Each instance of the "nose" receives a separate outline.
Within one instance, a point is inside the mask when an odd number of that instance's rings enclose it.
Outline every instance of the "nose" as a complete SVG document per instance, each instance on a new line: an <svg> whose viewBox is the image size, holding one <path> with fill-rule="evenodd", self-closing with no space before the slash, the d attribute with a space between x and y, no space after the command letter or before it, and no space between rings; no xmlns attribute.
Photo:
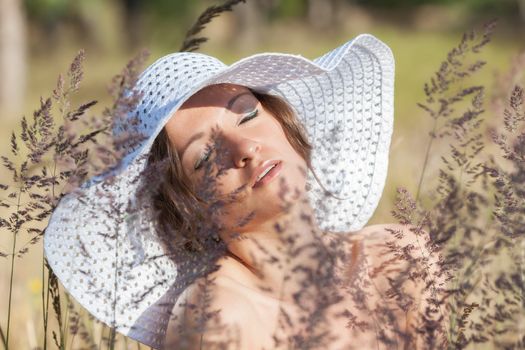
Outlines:
<svg viewBox="0 0 525 350"><path fill-rule="evenodd" d="M258 156L261 149L261 144L254 140L247 138L243 137L232 141L232 153L233 161L236 167L245 167L248 161L252 161Z"/></svg>

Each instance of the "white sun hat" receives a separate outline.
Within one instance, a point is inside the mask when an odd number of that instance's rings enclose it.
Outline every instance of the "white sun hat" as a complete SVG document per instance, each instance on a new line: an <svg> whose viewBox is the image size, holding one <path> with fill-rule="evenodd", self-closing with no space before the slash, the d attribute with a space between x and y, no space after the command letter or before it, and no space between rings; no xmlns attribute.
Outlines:
<svg viewBox="0 0 525 350"><path fill-rule="evenodd" d="M146 137L127 149L120 167L93 178L78 189L64 196L54 211L45 232L44 247L49 264L67 291L85 308L98 319L123 334L155 348L163 348L167 325L173 306L188 283L180 273L182 264L191 264L191 257L174 259L165 252L156 232L151 204L138 200L138 192L147 186L143 173L147 163L147 155L156 137L173 114L189 97L206 86L222 83L243 85L256 91L280 96L290 105L303 125L312 146L312 166L324 187L338 197L328 196L309 171L307 179L309 200L314 209L319 227L324 231L345 232L358 230L367 223L377 206L385 184L393 122L394 61L390 48L372 35L364 34L312 61L299 55L268 53L253 55L228 66L217 59L200 53L174 53L158 59L141 74L135 87L142 97L123 129L131 127ZM115 133L123 132L117 127Z"/></svg>

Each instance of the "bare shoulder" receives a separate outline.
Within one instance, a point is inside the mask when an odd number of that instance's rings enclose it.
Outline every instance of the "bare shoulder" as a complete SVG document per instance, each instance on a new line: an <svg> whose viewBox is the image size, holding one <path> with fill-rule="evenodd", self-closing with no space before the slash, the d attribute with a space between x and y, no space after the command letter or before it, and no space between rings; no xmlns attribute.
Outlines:
<svg viewBox="0 0 525 350"><path fill-rule="evenodd" d="M416 234L416 227L411 225L406 225L395 223L389 223L385 224L377 224L363 227L361 230L354 232L354 234L358 234L364 237L372 240L376 239L393 238L395 237L399 239L399 234L401 234L408 239L414 239Z"/></svg>
<svg viewBox="0 0 525 350"><path fill-rule="evenodd" d="M414 241L417 237L418 233L414 226L398 224L399 223L390 223L386 224L378 224L366 226L358 230L344 233L325 232L327 241L336 240L342 243L349 243L351 244L362 241L365 243L374 242L381 242L390 239L402 240L404 242ZM426 233L420 232L418 234L424 234Z"/></svg>
<svg viewBox="0 0 525 350"><path fill-rule="evenodd" d="M394 276L387 277L395 277L396 271L405 274L409 271L414 274L418 271L423 274L430 266L437 263L438 257L428 245L429 238L428 233L414 226L393 223L368 226L354 233L359 236L363 246L363 253L366 257L372 272L379 274L385 271L390 271Z"/></svg>
<svg viewBox="0 0 525 350"><path fill-rule="evenodd" d="M368 252L372 257L379 258L385 255L387 256L394 254L406 260L419 259L428 259L432 253L427 243L429 238L427 232L414 226L393 223L387 224L380 224L368 226L354 233L360 236Z"/></svg>
<svg viewBox="0 0 525 350"><path fill-rule="evenodd" d="M243 316L242 312L247 310L249 305L249 301L243 293L236 286L234 281L226 274L216 273L208 275L193 286L188 296L192 302L198 305L205 304L209 306L209 313L214 316L210 321L210 325L216 326L220 323L231 325L236 322L243 320Z"/></svg>
<svg viewBox="0 0 525 350"><path fill-rule="evenodd" d="M407 341L413 342L414 347L419 348L423 341L415 330L421 323L421 318L431 307L433 315L439 319L441 315L446 315L446 310L435 309L434 304L446 287L446 279L439 265L439 255L427 244L428 238L428 233L412 226L397 224L380 224L366 227L359 231L363 244L363 251L367 265L367 272L376 295L398 315L399 329L408 334ZM395 309L404 311L398 313Z"/></svg>
<svg viewBox="0 0 525 350"><path fill-rule="evenodd" d="M353 256L359 255L366 257L369 262L373 265L380 265L386 261L402 263L408 258L418 258L427 257L431 254L426 244L427 238L427 233L412 226L393 223L366 226L359 230L345 233L338 233L326 232L325 242L337 242L336 246L340 246L347 252L351 252ZM401 254L405 255L403 260ZM397 257L400 259L393 259Z"/></svg>
<svg viewBox="0 0 525 350"><path fill-rule="evenodd" d="M227 349L238 348L242 340L248 338L246 324L250 311L251 305L249 301L226 274L219 270L197 280L184 291L183 298L176 304L183 304L184 310L182 320L182 329L178 329L176 334L172 332L169 344L181 346L186 349L216 348Z"/></svg>

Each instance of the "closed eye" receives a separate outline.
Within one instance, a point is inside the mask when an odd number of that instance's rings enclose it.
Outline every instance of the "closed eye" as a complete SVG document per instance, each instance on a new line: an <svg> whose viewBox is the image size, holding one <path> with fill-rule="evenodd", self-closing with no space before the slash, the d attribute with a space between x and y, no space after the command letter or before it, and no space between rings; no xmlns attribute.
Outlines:
<svg viewBox="0 0 525 350"><path fill-rule="evenodd" d="M202 156L198 161L194 168L196 170L200 169L201 168L203 163L208 160L213 150L210 148L205 151L205 152ZM239 123L239 125L240 125L254 118L258 115L259 110L256 108L251 112L246 115Z"/></svg>
<svg viewBox="0 0 525 350"><path fill-rule="evenodd" d="M197 170L201 168L203 163L208 160L210 156L212 151L211 147L209 148L207 148L207 150L205 153L199 160L195 166L194 169Z"/></svg>
<svg viewBox="0 0 525 350"><path fill-rule="evenodd" d="M240 122L239 125L244 123L254 118L258 115L259 110L257 108L255 109L244 117Z"/></svg>

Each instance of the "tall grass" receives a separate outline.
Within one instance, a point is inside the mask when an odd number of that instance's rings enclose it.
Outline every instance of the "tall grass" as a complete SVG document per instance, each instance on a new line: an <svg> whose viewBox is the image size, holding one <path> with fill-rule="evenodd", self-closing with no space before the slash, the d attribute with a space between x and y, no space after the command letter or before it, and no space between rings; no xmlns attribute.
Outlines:
<svg viewBox="0 0 525 350"><path fill-rule="evenodd" d="M468 32L448 54L440 67L424 87L426 100L418 104L433 121L415 195L400 187L391 215L401 224L384 227L361 240L352 235L327 239L322 232L311 229L312 215L292 206L284 206L291 220L276 225L275 229L285 248L285 252L272 252L256 241L255 248L265 253L265 260L253 262L262 268L268 264L278 264L284 272L276 293L293 295L300 317L280 308L274 331L274 345L302 349L329 348L335 338L328 326L336 318L356 340L382 348L524 348L525 297L524 293L525 123L523 87L518 85L497 93L508 96L503 115L495 115L489 127L483 117L487 115L483 84L472 82L486 63L479 58L481 50L490 42L495 23L488 23L480 34ZM0 328L0 336L6 350L10 347L13 281L18 262L43 235L43 225L61 198L89 177L117 164L126 145L138 142L132 134L118 140L111 140L112 124L134 109L140 96L126 94L134 85L147 53L140 53L114 78L111 90L113 102L102 115L88 117L87 113L96 102L92 101L73 107L71 101L82 81L84 53L80 50L64 78L60 76L50 97L41 101L31 120L22 119L19 133L13 132L10 141L10 156L2 156L2 164L12 175L12 184L1 184L0 205L10 210L10 215L0 219L0 226L13 237L11 252L0 252L10 269L6 330ZM217 286L212 278L216 261L226 253L224 242L217 238L216 218L227 212L243 193L242 187L225 197L216 194L217 182L227 171L227 153L221 133L216 130L208 147L216 151L206 166L203 186L198 194L210 204L206 211L181 197L180 201L197 225L196 235L188 238L175 231L164 230L161 238L168 249L166 254L181 266L181 275L197 286L194 299L180 305L196 323L180 323L170 330L179 334L176 345L182 348L197 337L204 348L222 348L242 341L235 334L243 325L224 324L219 311L209 309ZM62 289L44 257L42 263L42 348L72 349L79 345L89 348L115 348L119 338L113 329L103 326L79 309ZM151 183L161 186L169 166L165 160L151 166ZM189 34L196 35L208 21L220 12L229 10L237 1L230 1L217 13L209 12ZM202 39L184 43L183 49L196 50ZM50 330L50 303L58 325ZM252 215L240 219L239 227L249 224ZM340 305L351 306L334 315L332 309ZM431 160L441 160L438 170L430 168ZM282 186L282 199L291 190ZM363 250L363 255L356 254L356 246ZM127 339L123 339L121 346L128 346Z"/></svg>
<svg viewBox="0 0 525 350"><path fill-rule="evenodd" d="M523 333L517 325L524 315L522 271L523 216L515 213L521 207L520 188L520 174L524 161L513 153L521 147L523 127L519 112L523 104L518 85L510 91L500 91L496 93L508 96L508 106L503 115L493 115L493 125L489 128L483 117L487 115L485 108L484 86L478 83L469 86L473 74L484 66L485 62L476 58L480 49L489 42L494 26L493 21L485 26L483 34L478 36L473 32L465 34L459 46L453 49L429 83L425 84L426 102L418 104L433 121L422 173L414 200L405 189L400 189L399 208L393 215L405 223L423 226L429 235L425 238L441 256L439 263L448 280L447 301L440 304L448 309L447 340L451 348L479 347L483 345L490 347L518 348L523 346ZM437 180L421 186L430 156L442 158ZM438 140L449 150L445 153L430 152L430 148ZM425 205L421 204L421 189L426 187ZM498 153L491 141L495 142L503 152ZM491 139L486 137L490 128ZM469 60L468 54L476 56ZM505 159L512 164L504 164ZM468 83L463 82L468 77Z"/></svg>
<svg viewBox="0 0 525 350"><path fill-rule="evenodd" d="M50 98L42 99L40 108L34 112L32 121L22 118L19 134L13 132L10 140L11 148L11 158L2 155L3 166L12 173L12 185L1 184L0 189L5 193L0 201L0 205L11 210L12 214L7 218L0 219L0 225L12 234L13 240L12 250L10 254L2 252L2 256L9 258L11 264L7 319L4 345L8 350L10 336L12 283L17 259L21 259L31 246L39 242L44 233L39 222L45 222L63 195L67 193L82 183L88 175L93 175L113 163L111 145L99 143L110 134L111 119L123 105L123 98L117 89L124 90L126 80L137 74L138 68L145 58L144 52L130 63L123 73L114 78L113 91L116 96L114 105L106 110L102 116L87 117L86 113L97 101L91 101L72 108L71 99L80 87L83 76L82 63L84 59L84 52L80 51L73 61L66 75L66 79L60 76ZM52 339L58 348L65 349L70 332L68 311L72 307L68 297L61 296L58 280L43 257L42 266L42 285L43 349L48 347L49 304L50 300L58 323L58 332L52 330ZM31 237L20 245L19 237L25 232Z"/></svg>

